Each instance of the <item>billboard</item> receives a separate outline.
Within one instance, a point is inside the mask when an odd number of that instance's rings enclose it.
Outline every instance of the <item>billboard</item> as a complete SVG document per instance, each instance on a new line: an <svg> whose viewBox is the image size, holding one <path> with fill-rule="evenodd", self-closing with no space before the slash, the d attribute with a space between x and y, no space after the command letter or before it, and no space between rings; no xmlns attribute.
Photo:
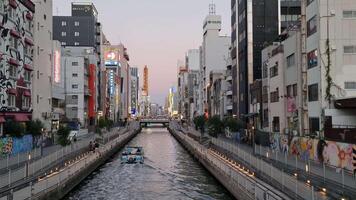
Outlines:
<svg viewBox="0 0 356 200"><path fill-rule="evenodd" d="M104 60L105 66L118 66L119 64L120 57L119 56L119 50L118 48L110 47L106 47L104 50Z"/></svg>
<svg viewBox="0 0 356 200"><path fill-rule="evenodd" d="M61 58L60 51L56 50L54 53L54 81L56 83L60 83L61 79L61 64L60 62Z"/></svg>

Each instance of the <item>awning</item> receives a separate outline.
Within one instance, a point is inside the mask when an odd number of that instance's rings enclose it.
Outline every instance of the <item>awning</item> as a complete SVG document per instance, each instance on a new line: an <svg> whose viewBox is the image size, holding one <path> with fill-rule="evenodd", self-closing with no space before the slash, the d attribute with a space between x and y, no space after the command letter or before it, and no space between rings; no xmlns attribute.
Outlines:
<svg viewBox="0 0 356 200"><path fill-rule="evenodd" d="M14 116L14 120L17 122L25 122L29 121L29 119L27 115L23 114L17 114Z"/></svg>
<svg viewBox="0 0 356 200"><path fill-rule="evenodd" d="M16 0L9 0L9 2L10 6L16 9L18 5L16 2Z"/></svg>
<svg viewBox="0 0 356 200"><path fill-rule="evenodd" d="M17 60L13 58L10 58L8 61L8 63L15 66L19 66L19 64Z"/></svg>
<svg viewBox="0 0 356 200"><path fill-rule="evenodd" d="M33 16L29 11L26 15L26 18L29 20L33 20Z"/></svg>
<svg viewBox="0 0 356 200"><path fill-rule="evenodd" d="M28 70L29 71L33 71L33 70L32 66L28 64L24 64L24 69Z"/></svg>
<svg viewBox="0 0 356 200"><path fill-rule="evenodd" d="M344 98L336 99L334 102L335 108L340 109L356 109L356 97L347 97L349 98Z"/></svg>
<svg viewBox="0 0 356 200"><path fill-rule="evenodd" d="M23 96L27 97L31 97L31 92L29 90L25 90L23 94Z"/></svg>
<svg viewBox="0 0 356 200"><path fill-rule="evenodd" d="M31 46L35 45L34 44L33 41L27 38L25 38L25 43Z"/></svg>
<svg viewBox="0 0 356 200"><path fill-rule="evenodd" d="M15 37L18 38L20 38L20 36L21 38L20 33L13 29L11 29L10 34Z"/></svg>
<svg viewBox="0 0 356 200"><path fill-rule="evenodd" d="M13 88L9 88L7 91L8 94L16 95L17 94L17 90Z"/></svg>
<svg viewBox="0 0 356 200"><path fill-rule="evenodd" d="M5 118L2 116L0 116L0 123L2 123L6 122Z"/></svg>

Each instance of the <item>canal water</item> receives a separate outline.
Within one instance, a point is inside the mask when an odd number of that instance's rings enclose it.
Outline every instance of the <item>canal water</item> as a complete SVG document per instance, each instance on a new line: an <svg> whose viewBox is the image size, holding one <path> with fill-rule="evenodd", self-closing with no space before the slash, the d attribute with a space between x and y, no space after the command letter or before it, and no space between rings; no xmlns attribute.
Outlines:
<svg viewBox="0 0 356 200"><path fill-rule="evenodd" d="M120 152L108 162L87 178L69 194L64 198L67 200L75 200L79 199L88 200L108 200L162 200L183 200L187 199L200 200L210 200L217 199L226 200L233 199L225 188L204 169L169 133L166 129L160 128L148 128L144 130L128 144L132 146L143 146L145 154L145 163L142 165L138 164L134 165L120 163Z"/></svg>

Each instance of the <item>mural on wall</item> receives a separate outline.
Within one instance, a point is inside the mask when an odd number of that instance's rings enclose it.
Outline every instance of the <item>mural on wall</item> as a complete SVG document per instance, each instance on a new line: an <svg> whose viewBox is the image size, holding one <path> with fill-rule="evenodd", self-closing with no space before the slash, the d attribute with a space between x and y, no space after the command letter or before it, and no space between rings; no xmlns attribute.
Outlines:
<svg viewBox="0 0 356 200"><path fill-rule="evenodd" d="M285 154L289 152L289 146L288 137L287 135L275 134L271 134L270 137L270 148L275 151L284 153Z"/></svg>
<svg viewBox="0 0 356 200"><path fill-rule="evenodd" d="M288 143L288 136L284 135L276 134L270 134L270 148L274 151L282 152L297 156L301 160L305 161L312 160L332 166L338 168L343 168L351 171L354 170L353 161L353 145L351 144L329 141L320 140L308 138L298 137L293 137Z"/></svg>
<svg viewBox="0 0 356 200"><path fill-rule="evenodd" d="M6 156L9 155L15 155L19 153L30 151L33 147L33 139L32 135L25 135L24 137L18 138L8 137L0 138L0 157Z"/></svg>

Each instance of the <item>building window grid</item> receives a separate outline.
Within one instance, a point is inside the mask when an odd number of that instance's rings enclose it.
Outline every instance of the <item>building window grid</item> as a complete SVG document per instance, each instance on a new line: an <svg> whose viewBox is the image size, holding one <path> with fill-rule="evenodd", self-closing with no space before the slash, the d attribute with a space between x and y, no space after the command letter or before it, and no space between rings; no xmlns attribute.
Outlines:
<svg viewBox="0 0 356 200"><path fill-rule="evenodd" d="M291 67L295 65L295 54L294 53L290 55L286 58L287 62L287 67Z"/></svg>
<svg viewBox="0 0 356 200"><path fill-rule="evenodd" d="M12 94L11 94L9 95L8 96L8 106L11 107L16 107L16 96Z"/></svg>
<svg viewBox="0 0 356 200"><path fill-rule="evenodd" d="M308 88L308 101L310 102L317 101L319 100L318 93L319 95L318 88L318 84L311 84L313 85L309 85Z"/></svg>
<svg viewBox="0 0 356 200"><path fill-rule="evenodd" d="M354 81L349 81L344 83L344 87L345 89L349 89L352 90L350 89L355 90L356 88L356 82Z"/></svg>

